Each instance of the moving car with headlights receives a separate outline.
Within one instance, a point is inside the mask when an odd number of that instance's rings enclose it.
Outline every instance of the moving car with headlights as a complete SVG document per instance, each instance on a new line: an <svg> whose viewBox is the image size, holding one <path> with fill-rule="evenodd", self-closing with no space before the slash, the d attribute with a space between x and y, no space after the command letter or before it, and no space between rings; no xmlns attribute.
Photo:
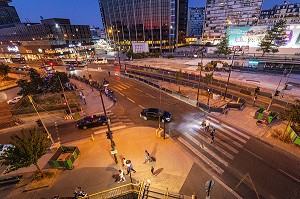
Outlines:
<svg viewBox="0 0 300 199"><path fill-rule="evenodd" d="M16 104L22 97L23 96L18 96L12 99L7 101L7 104Z"/></svg>
<svg viewBox="0 0 300 199"><path fill-rule="evenodd" d="M76 68L72 65L68 65L66 68L67 71L74 71L75 69Z"/></svg>
<svg viewBox="0 0 300 199"><path fill-rule="evenodd" d="M171 113L162 110L157 108L149 108L147 109L142 109L144 110L140 113L140 117L141 117L145 120L158 120L160 116L161 121L164 122L170 122L172 117Z"/></svg>
<svg viewBox="0 0 300 199"><path fill-rule="evenodd" d="M98 115L100 116L94 115L90 115L92 116L88 116L82 119L77 122L77 127L80 129L85 129L94 127L104 125L106 124L107 120L105 116L106 115Z"/></svg>

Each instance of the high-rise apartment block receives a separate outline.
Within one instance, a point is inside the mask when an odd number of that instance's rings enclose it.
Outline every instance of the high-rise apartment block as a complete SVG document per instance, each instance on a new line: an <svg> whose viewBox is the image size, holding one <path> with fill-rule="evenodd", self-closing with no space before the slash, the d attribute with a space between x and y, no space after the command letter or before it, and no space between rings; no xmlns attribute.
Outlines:
<svg viewBox="0 0 300 199"><path fill-rule="evenodd" d="M188 22L187 35L190 37L198 37L202 36L203 24L204 24L205 8L203 7L190 7L188 10Z"/></svg>
<svg viewBox="0 0 300 199"><path fill-rule="evenodd" d="M148 42L151 48L169 49L176 44L183 42L186 34L187 22L188 0L110 0L99 0L100 9L102 18L103 26L105 27L108 40L116 44L123 46L129 46L133 42Z"/></svg>
<svg viewBox="0 0 300 199"><path fill-rule="evenodd" d="M20 20L16 10L15 7L9 5L8 3L12 1L10 0L0 0L0 26L3 25L16 23L20 23Z"/></svg>
<svg viewBox="0 0 300 199"><path fill-rule="evenodd" d="M203 38L204 42L210 42L215 43L220 41L225 35L227 27L236 26L250 26L256 24L258 19L260 15L261 5L262 7L263 0L206 0L206 11L204 31Z"/></svg>
<svg viewBox="0 0 300 199"><path fill-rule="evenodd" d="M282 5L277 5L272 8L273 9L266 10L262 10L261 13L260 17L258 21L258 25L271 25L277 22L281 19L282 19L286 20L287 24L299 24L300 22L300 4L298 3L291 4L286 2Z"/></svg>

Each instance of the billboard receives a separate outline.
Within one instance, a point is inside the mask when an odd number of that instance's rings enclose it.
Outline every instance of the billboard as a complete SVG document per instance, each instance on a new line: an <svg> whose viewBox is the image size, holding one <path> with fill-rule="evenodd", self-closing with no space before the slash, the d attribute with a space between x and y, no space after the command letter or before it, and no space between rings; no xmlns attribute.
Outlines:
<svg viewBox="0 0 300 199"><path fill-rule="evenodd" d="M229 27L226 31L227 36L228 34L229 40L229 46L241 46L258 47L260 42L264 37L266 33L267 30L271 28L272 27L266 26L244 26L240 27ZM300 48L300 24L289 24L291 25L287 25L286 36L285 34L286 41L286 45L281 47L282 48Z"/></svg>

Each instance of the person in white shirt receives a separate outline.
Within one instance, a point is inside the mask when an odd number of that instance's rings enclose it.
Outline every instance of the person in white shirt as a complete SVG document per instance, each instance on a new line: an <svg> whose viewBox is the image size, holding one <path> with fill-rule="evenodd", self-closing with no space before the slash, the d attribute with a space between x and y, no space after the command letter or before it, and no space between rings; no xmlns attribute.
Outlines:
<svg viewBox="0 0 300 199"><path fill-rule="evenodd" d="M118 181L118 183L123 182L127 181L126 180L124 175L124 171L123 170L119 170L120 181Z"/></svg>

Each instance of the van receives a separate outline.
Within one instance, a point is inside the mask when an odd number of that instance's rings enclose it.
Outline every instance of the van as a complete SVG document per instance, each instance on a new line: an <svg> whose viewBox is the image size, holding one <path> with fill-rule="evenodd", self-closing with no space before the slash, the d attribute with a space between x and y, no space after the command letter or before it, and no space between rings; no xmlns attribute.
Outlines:
<svg viewBox="0 0 300 199"><path fill-rule="evenodd" d="M93 63L98 64L103 64L108 63L107 59L105 58L99 58L95 59Z"/></svg>

